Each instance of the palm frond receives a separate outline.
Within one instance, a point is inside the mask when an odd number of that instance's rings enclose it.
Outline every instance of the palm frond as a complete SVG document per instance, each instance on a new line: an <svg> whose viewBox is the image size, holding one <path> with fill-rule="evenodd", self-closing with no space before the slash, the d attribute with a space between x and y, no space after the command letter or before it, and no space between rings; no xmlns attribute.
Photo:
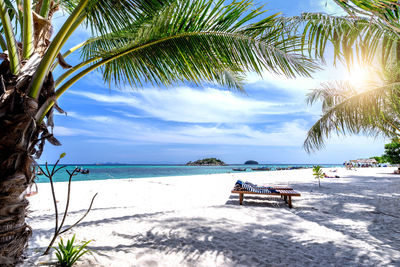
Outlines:
<svg viewBox="0 0 400 267"><path fill-rule="evenodd" d="M362 133L368 135L378 135L393 136L398 130L400 123L399 102L400 98L400 82L395 82L381 86L375 87L364 92L357 94L354 88L349 84L345 82L340 83L326 84L323 88L312 91L308 96L307 101L312 104L318 99L322 100L323 114L319 120L315 123L309 131L303 146L307 152L313 151L324 147L325 139L330 137L333 134L341 135Z"/></svg>
<svg viewBox="0 0 400 267"><path fill-rule="evenodd" d="M9 56L8 56L10 63L10 69L12 74L17 75L20 69L20 62L17 44L14 33L11 20L13 19L10 16L8 5L9 1L1 0L0 1L0 16L1 22L5 36L8 52Z"/></svg>
<svg viewBox="0 0 400 267"><path fill-rule="evenodd" d="M79 3L64 23L59 31L54 38L50 44L43 57L35 73L29 86L29 96L33 98L38 98L42 86L45 79L51 68L51 66L56 58L62 46L65 42L65 37L72 35L72 30L77 28L77 21L81 21L83 11L87 6L90 0L83 0L79 2Z"/></svg>
<svg viewBox="0 0 400 267"><path fill-rule="evenodd" d="M201 0L203 1L175 1L175 3L167 5L150 16L143 16L133 21L125 27L110 32L97 37L90 38L86 43L82 50L84 59L92 58L94 53L98 53L104 51L112 51L128 45L143 43L150 40L175 35L173 34L206 31L213 32L232 32L249 20L261 14L260 8L256 9L239 21L237 21L251 5L252 1L246 1L242 2L239 9L237 4L233 4L227 7L223 8L224 1L220 0L217 2ZM263 30L262 24L271 19L267 18L252 27L245 29L250 37L250 30L254 34L255 30ZM232 5L236 7L235 12L231 11ZM236 28L230 27L234 22L236 23ZM219 10L224 13L218 13ZM256 27L260 24L262 26Z"/></svg>
<svg viewBox="0 0 400 267"><path fill-rule="evenodd" d="M157 15L148 20L139 21L118 32L97 37L83 47L82 51L85 59L100 57L104 63L103 71L105 80L116 84L127 83L135 87L139 87L148 82L158 85L168 85L174 82L190 80L198 83L202 81L221 81L218 76L228 69L232 72L255 71L260 73L265 69L275 73L293 77L297 74L309 76L310 72L317 68L313 62L301 54L301 38L290 34L289 30L275 15L268 17L257 23L252 24L246 23L263 13L260 8L249 11L252 1L235 2L228 5L223 5L224 1L220 0L215 3L211 1L180 1L163 9Z"/></svg>
<svg viewBox="0 0 400 267"><path fill-rule="evenodd" d="M375 20L379 23L388 27L397 32L400 32L400 6L397 0L351 0L347 1L339 0L333 0L352 16L364 16L368 17L372 20Z"/></svg>
<svg viewBox="0 0 400 267"><path fill-rule="evenodd" d="M32 8L32 4L31 0L24 0L23 3L24 14L23 19L23 36L22 41L23 49L22 53L23 59L29 59L33 52L33 25Z"/></svg>
<svg viewBox="0 0 400 267"><path fill-rule="evenodd" d="M127 27L136 20L152 16L165 6L176 1L174 0L121 0L117 1L113 0L92 0L85 12L86 16L86 26L91 29L94 34L105 34L109 32L115 32Z"/></svg>
<svg viewBox="0 0 400 267"><path fill-rule="evenodd" d="M344 62L349 66L356 60L366 64L370 63L378 57L386 64L388 60L393 54L393 48L398 45L400 35L384 25L368 18L355 16L344 16L338 17L320 13L305 13L298 17L293 17L289 19L303 35L303 44L307 49L310 56L323 59L327 44L332 44L334 49L334 62L340 61Z"/></svg>

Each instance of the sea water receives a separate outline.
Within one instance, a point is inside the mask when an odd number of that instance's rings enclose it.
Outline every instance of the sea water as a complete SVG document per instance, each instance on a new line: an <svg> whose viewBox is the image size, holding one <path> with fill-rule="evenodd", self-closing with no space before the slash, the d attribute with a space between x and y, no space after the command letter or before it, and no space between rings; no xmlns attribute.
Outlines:
<svg viewBox="0 0 400 267"><path fill-rule="evenodd" d="M53 178L54 182L68 181L69 176L66 170L72 172L77 167L90 170L90 174L81 174L79 173L72 178L73 181L99 180L112 179L123 179L140 178L161 177L176 176L199 175L225 173L236 173L232 168L246 168L248 172L253 168L267 167L273 170L277 168L293 168L300 167L309 168L313 166L309 164L266 164L260 165L238 165L216 166L197 166L175 165L67 165L55 174ZM38 175L36 181L37 182L42 183L49 182L49 179L44 175ZM320 166L330 168L341 166L340 164L320 164ZM40 166L45 170L45 166L41 165ZM50 171L53 166L49 165Z"/></svg>

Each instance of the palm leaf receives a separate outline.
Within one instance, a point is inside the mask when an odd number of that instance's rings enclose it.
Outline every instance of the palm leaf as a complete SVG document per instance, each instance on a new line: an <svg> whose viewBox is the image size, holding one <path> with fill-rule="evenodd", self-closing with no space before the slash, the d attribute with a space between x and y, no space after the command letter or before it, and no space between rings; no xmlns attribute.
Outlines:
<svg viewBox="0 0 400 267"><path fill-rule="evenodd" d="M400 6L397 0L351 0L347 1L339 0L333 0L351 15L354 16L360 15L367 16L375 20L379 23L397 32L400 32L400 25L399 21L400 13Z"/></svg>
<svg viewBox="0 0 400 267"><path fill-rule="evenodd" d="M275 73L293 77L297 74L309 76L309 72L316 68L315 64L302 55L300 47L301 38L297 36L291 36L289 31L275 15L269 17L255 24L245 24L250 20L255 18L263 12L259 8L249 12L251 1L244 1L223 6L224 1L217 1L214 6L213 1L202 1L186 2L182 1L163 9L158 15L149 20L142 21L125 28L118 33L108 34L94 38L83 47L84 60L94 57L101 58L104 63L103 71L105 81L113 82L117 85L127 83L135 87L140 87L145 83L151 83L157 85L168 85L175 82L189 80L198 83L202 81L222 81L218 77L227 70L231 72L254 71L260 73L265 69ZM248 10L248 15L242 15Z"/></svg>
<svg viewBox="0 0 400 267"><path fill-rule="evenodd" d="M121 0L117 1L113 0L91 0L88 6L85 10L86 21L85 22L86 26L91 29L94 34L104 34L108 32L115 32L127 27L135 21L152 15L165 6L176 1L174 0ZM72 1L62 1L62 5L65 10L72 12L79 2L80 1Z"/></svg>
<svg viewBox="0 0 400 267"><path fill-rule="evenodd" d="M355 94L355 90L349 83L341 82L343 83L326 84L324 88L313 90L308 96L307 101L314 104L318 99L322 100L323 114L320 119L316 122L308 132L304 145L305 150L308 152L324 147L325 139L329 137L333 134L357 134L361 133L374 136L379 135L392 136L398 133L400 123L399 102L400 82L395 82L382 86L378 86L361 93Z"/></svg>
<svg viewBox="0 0 400 267"><path fill-rule="evenodd" d="M364 64L368 64L372 62L378 57L385 65L388 60L393 54L394 50L392 48L397 46L399 35L387 26L365 17L349 16L344 16L338 17L320 13L305 13L298 17L293 17L289 19L303 35L303 45L307 49L310 56L323 59L327 44L332 44L334 49L334 58L335 62L339 60L346 63L349 67L356 59L360 61Z"/></svg>

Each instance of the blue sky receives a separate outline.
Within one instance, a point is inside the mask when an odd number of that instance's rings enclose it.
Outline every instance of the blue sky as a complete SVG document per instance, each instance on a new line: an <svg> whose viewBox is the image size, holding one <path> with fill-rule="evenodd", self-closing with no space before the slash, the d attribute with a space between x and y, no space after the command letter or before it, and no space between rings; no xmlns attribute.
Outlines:
<svg viewBox="0 0 400 267"><path fill-rule="evenodd" d="M325 69L315 74L314 79L300 78L289 80L283 77L274 76L266 72L262 78L252 73L248 74L245 86L246 94L228 91L213 85L200 88L185 84L177 85L166 89L147 86L140 90L127 87L117 88L104 84L100 72L91 73L72 87L59 101L60 105L69 115L56 115L54 134L64 145L57 147L47 144L39 162L54 162L60 153L67 152L66 163L93 163L108 162L131 163L184 163L206 157L217 157L228 163L241 163L252 158L262 163L340 163L349 159L382 155L383 145L387 140L358 136L329 138L325 149L309 155L303 150L302 145L307 132L320 115L320 109L318 105L311 107L305 105L305 95L309 89L316 88L322 82L349 77L344 67L335 69L328 63ZM286 1L257 1L265 5L270 14L280 12L288 16L297 15L303 12L325 12L336 15L341 11L329 0L288 0ZM65 50L86 39L90 32L81 27L65 46ZM66 17L61 13L57 13L54 19L55 31ZM79 62L79 53L66 58L71 65Z"/></svg>

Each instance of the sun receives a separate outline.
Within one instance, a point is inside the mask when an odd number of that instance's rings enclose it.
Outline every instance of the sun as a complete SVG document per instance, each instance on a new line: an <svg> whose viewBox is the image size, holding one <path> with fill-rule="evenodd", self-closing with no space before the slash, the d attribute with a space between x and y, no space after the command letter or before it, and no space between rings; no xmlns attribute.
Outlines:
<svg viewBox="0 0 400 267"><path fill-rule="evenodd" d="M357 90L361 91L365 89L368 85L368 83L373 77L372 78L372 73L369 67L367 66L361 66L357 64L357 65L352 66L348 74L348 79L351 85Z"/></svg>
<svg viewBox="0 0 400 267"><path fill-rule="evenodd" d="M372 66L367 64L365 65L358 64L354 64L347 73L346 77L350 84L351 85L353 86L355 90L360 91L364 91L380 83L380 79L379 74L376 69Z"/></svg>

